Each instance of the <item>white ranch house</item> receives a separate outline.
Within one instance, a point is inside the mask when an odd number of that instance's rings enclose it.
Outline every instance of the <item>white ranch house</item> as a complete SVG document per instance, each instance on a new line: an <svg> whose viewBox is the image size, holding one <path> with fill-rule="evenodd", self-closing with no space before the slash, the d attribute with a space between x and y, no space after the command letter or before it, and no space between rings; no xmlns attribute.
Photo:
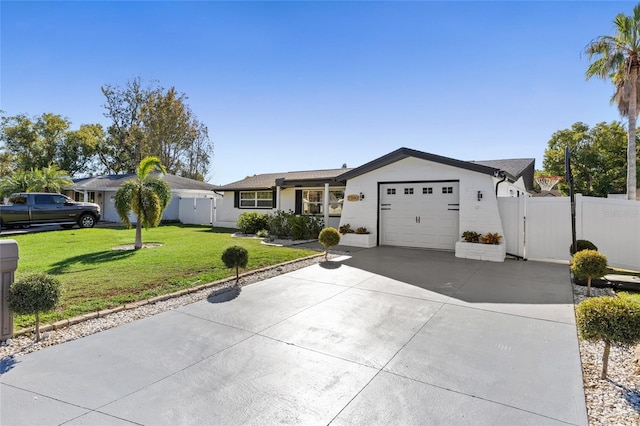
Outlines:
<svg viewBox="0 0 640 426"><path fill-rule="evenodd" d="M518 159L468 162L405 148L401 148L354 169L338 169L264 174L252 176L215 189L224 192L224 201L217 211L217 226L235 227L239 215L246 211L269 212L277 210L291 210L298 214L312 214L322 216L326 225L337 228L348 223L352 228L365 227L370 233L366 235L348 234L341 239L341 244L364 247L389 245L451 250L461 257L475 257L475 253L466 253L464 248L457 247L462 231L470 230L482 233L495 232L504 235L497 198L526 196L533 187L534 159ZM502 256L504 260L505 244L501 244Z"/></svg>

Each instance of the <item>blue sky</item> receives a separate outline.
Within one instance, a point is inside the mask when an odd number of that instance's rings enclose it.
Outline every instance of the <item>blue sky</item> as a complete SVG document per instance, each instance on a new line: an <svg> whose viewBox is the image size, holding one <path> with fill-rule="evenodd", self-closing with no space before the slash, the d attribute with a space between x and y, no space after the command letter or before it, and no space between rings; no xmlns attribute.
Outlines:
<svg viewBox="0 0 640 426"><path fill-rule="evenodd" d="M609 82L584 79L588 59L580 53L592 38L613 33L613 19L617 13L631 14L634 2L253 2L55 1L1 1L0 107L6 114L54 112L70 118L73 129L84 123L110 124L104 116L102 84L124 85L136 76L186 93L191 109L208 128L215 150L208 181L222 185L259 173L358 166L403 146L463 160L482 160L506 158L536 158L536 168L541 169L543 153L552 134L580 120L590 125L620 119L615 108L608 103L613 89Z"/></svg>

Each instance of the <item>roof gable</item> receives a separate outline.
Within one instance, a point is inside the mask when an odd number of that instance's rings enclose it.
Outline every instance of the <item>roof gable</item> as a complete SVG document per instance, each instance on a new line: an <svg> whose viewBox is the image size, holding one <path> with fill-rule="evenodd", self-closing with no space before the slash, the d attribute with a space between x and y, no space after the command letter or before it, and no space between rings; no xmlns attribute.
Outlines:
<svg viewBox="0 0 640 426"><path fill-rule="evenodd" d="M480 164L458 160L451 158L428 153L407 148L399 148L399 149L369 162L346 173L342 174L339 178L340 181L345 181L393 163L408 157L412 157L455 167L480 173L487 174L494 176L498 176L500 169Z"/></svg>

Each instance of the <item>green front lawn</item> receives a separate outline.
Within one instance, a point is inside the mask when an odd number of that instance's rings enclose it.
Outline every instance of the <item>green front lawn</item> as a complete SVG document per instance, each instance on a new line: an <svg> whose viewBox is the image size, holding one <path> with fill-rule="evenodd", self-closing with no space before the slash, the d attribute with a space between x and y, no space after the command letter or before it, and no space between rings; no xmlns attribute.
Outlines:
<svg viewBox="0 0 640 426"><path fill-rule="evenodd" d="M43 324L103 309L110 308L214 281L236 275L234 271L226 268L221 260L221 253L230 245L240 245L249 251L248 271L308 256L317 253L309 250L261 245L257 239L241 239L230 237L235 230L202 226L172 225L143 230L143 243L162 243L160 247L132 251L112 250L115 246L133 244L136 230L122 227L65 230L1 237L17 240L19 248L19 260L16 280L27 273L44 272L57 276L63 284L63 296L56 312L40 316ZM31 316L15 316L14 329L34 326L34 318Z"/></svg>

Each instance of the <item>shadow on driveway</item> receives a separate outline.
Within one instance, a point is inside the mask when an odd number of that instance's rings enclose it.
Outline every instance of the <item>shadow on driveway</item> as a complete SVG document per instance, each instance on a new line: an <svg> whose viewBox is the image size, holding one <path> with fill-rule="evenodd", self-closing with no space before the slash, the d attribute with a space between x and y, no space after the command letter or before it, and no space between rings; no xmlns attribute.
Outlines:
<svg viewBox="0 0 640 426"><path fill-rule="evenodd" d="M343 264L450 297L471 303L538 304L564 304L573 303L568 265L506 259L503 263L456 258L453 252L382 246L373 248L361 251L349 259L342 261Z"/></svg>

